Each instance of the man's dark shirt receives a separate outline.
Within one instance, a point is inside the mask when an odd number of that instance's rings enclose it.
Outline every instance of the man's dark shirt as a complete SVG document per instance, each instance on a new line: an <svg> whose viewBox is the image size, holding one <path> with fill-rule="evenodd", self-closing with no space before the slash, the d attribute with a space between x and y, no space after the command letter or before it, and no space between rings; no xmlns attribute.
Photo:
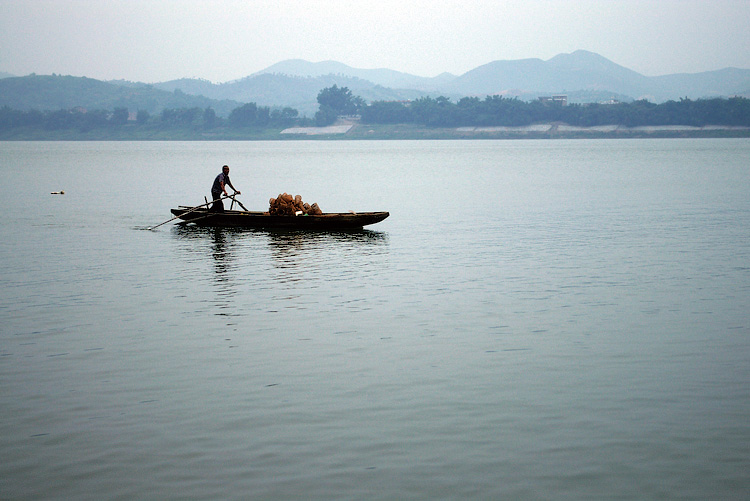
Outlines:
<svg viewBox="0 0 750 501"><path fill-rule="evenodd" d="M232 185L228 175L221 172L215 179L211 191L212 194L222 194L222 188L221 183L223 182L225 186L229 186L232 187Z"/></svg>

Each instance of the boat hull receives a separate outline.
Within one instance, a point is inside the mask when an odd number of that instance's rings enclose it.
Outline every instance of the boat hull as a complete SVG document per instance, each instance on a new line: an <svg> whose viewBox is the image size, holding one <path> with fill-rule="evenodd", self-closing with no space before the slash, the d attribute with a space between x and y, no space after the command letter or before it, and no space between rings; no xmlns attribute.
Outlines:
<svg viewBox="0 0 750 501"><path fill-rule="evenodd" d="M204 209L193 209L189 207L181 207L176 209L171 209L172 214L180 218L186 223L193 223L200 226L221 227L233 227L259 229L275 229L329 230L358 229L381 221L389 216L389 212L339 213L325 213L321 215L302 215L296 216L272 215L267 212L225 210L224 212L214 212Z"/></svg>

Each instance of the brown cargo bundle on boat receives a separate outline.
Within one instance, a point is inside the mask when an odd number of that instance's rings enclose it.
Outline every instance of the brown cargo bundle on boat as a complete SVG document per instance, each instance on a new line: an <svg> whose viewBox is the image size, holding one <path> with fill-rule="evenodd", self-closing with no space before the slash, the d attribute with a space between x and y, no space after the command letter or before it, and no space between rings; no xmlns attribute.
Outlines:
<svg viewBox="0 0 750 501"><path fill-rule="evenodd" d="M271 198L269 201L269 213L272 215L294 215L300 212L306 215L319 215L323 213L315 202L311 205L303 202L300 195L293 196L285 192L284 194L279 194L277 198Z"/></svg>

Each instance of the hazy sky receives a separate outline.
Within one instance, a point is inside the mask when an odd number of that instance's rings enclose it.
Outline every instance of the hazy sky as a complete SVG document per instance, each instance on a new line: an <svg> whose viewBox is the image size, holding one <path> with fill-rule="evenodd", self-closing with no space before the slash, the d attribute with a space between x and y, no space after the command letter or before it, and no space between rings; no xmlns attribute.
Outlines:
<svg viewBox="0 0 750 501"><path fill-rule="evenodd" d="M0 71L18 75L54 73L95 78L156 82L185 77L201 77L218 83L242 78L285 59L304 59L313 62L335 60L357 68L388 68L422 76L434 76L447 71L458 75L494 60L547 58L581 49L596 52L616 63L649 76L672 73L709 71L731 66L750 69L750 0L330 0L0 0Z"/></svg>

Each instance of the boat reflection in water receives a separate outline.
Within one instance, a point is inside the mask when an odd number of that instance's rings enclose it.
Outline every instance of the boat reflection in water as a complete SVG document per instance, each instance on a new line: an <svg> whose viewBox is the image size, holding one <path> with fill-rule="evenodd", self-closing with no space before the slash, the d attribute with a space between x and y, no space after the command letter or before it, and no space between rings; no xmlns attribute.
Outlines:
<svg viewBox="0 0 750 501"><path fill-rule="evenodd" d="M275 268L281 270L317 268L322 265L338 261L355 260L362 264L366 264L368 257L388 251L388 233L364 229L347 231L264 230L235 228L202 227L195 225L178 224L173 227L172 234L184 243L191 242L181 250L190 255L191 259L206 256L208 250L213 258L216 274L221 277L228 271L236 267L242 268L246 266ZM277 279L298 281L299 277L288 276L283 272Z"/></svg>
<svg viewBox="0 0 750 501"><path fill-rule="evenodd" d="M388 243L388 234L370 230L360 230L358 231L346 231L338 232L334 231L318 232L294 231L270 231L264 232L268 237L268 245L274 257L284 260L289 256L311 254L317 254L322 251L330 251L337 254L343 251L365 251L370 247L383 245Z"/></svg>
<svg viewBox="0 0 750 501"><path fill-rule="evenodd" d="M318 312L326 301L335 305L343 296L352 297L352 291L344 292L353 286L359 295L365 294L364 289L379 282L379 277L388 270L389 237L387 233L368 230L345 231L251 230L246 229L201 227L194 225L175 225L172 230L178 256L184 265L184 273L197 284L196 290L206 290L205 281L212 282L213 295L194 298L189 288L185 293L198 311L208 308L216 315L225 318L228 325L235 326L241 317L250 315L258 322L258 314L288 310L303 310L309 313ZM329 304L326 311L336 309ZM354 307L347 302L347 308Z"/></svg>

